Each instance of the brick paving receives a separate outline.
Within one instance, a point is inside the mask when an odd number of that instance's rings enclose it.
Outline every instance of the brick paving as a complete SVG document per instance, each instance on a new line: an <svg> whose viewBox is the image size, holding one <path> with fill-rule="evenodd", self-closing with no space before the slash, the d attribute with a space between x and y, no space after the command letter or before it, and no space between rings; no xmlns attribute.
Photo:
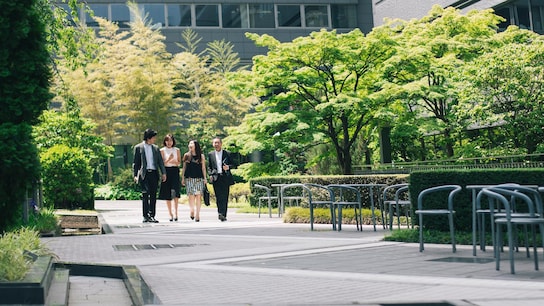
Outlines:
<svg viewBox="0 0 544 306"><path fill-rule="evenodd" d="M501 270L497 271L490 251L473 256L471 246L459 246L457 253L451 253L451 246L427 244L424 252L420 253L416 244L381 241L388 231L380 228L375 233L369 225L362 232L357 232L354 226L344 226L341 232L332 231L330 225L319 225L311 232L308 224L284 224L280 218L237 213L229 209L228 222L219 222L214 208L204 208L199 224L189 220L187 205L180 205L180 222L169 222L164 202L158 202L158 224L141 224L140 201L97 201L95 207L113 233L100 235L53 237L43 239L62 262L135 265L139 268L141 275L158 299L155 304L177 305L421 305L433 303L447 305L544 305L544 272L534 270L532 258L526 258L524 251L516 254L516 275L510 274L507 254L502 256ZM119 292L118 296L107 289L105 294L96 304L126 305L126 293ZM101 281L97 280L88 285L95 289ZM70 300L70 305L84 305L84 303ZM538 255L543 259L541 248Z"/></svg>

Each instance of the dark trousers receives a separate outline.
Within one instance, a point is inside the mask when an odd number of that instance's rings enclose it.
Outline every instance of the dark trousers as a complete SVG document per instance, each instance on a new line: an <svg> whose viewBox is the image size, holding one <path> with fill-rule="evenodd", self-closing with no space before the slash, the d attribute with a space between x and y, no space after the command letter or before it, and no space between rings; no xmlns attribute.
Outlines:
<svg viewBox="0 0 544 306"><path fill-rule="evenodd" d="M218 213L226 217L227 215L228 200L229 196L230 186L227 181L225 175L219 175L217 181L213 182L213 186L216 198L216 202L218 211Z"/></svg>
<svg viewBox="0 0 544 306"><path fill-rule="evenodd" d="M141 181L142 199L142 209L143 217L146 218L151 217L155 217L156 209L156 204L158 184L159 179L157 170L154 170L146 173L145 179Z"/></svg>

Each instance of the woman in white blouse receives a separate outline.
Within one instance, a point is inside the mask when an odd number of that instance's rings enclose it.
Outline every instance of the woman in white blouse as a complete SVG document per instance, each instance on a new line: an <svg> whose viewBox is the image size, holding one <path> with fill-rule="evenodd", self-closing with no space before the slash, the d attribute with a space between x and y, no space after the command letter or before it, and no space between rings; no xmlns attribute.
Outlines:
<svg viewBox="0 0 544 306"><path fill-rule="evenodd" d="M181 185L180 178L180 172L181 156L179 148L175 147L176 143L174 136L169 134L164 137L163 144L165 146L160 149L161 155L163 159L167 177L166 181L161 183L159 194L159 199L166 200L167 207L169 212L171 222L178 220L178 206L179 202ZM174 203L174 207L172 207L172 199Z"/></svg>

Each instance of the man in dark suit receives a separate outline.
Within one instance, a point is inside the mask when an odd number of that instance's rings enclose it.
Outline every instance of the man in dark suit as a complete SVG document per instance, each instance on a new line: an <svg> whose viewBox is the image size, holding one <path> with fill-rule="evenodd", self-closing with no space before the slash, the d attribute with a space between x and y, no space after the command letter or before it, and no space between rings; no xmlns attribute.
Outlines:
<svg viewBox="0 0 544 306"><path fill-rule="evenodd" d="M215 150L208 153L208 165L210 176L210 181L213 185L216 198L219 220L226 221L230 187L233 183L231 174L229 173L231 168L234 164L228 151L222 149L222 141L219 137L215 137L212 142L214 149Z"/></svg>
<svg viewBox="0 0 544 306"><path fill-rule="evenodd" d="M146 129L143 137L143 141L135 146L134 151L133 173L135 182L140 184L142 192L142 205L143 221L144 223L148 222L159 223L155 218L157 193L159 176L158 175L158 170L163 174L161 178L163 182L166 181L166 170L164 166L163 160L158 147L155 143L157 132L151 129Z"/></svg>

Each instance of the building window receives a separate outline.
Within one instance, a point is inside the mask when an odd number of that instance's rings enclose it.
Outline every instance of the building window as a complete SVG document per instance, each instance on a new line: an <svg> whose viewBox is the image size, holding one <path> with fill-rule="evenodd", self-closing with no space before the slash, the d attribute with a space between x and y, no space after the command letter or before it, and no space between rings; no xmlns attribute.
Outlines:
<svg viewBox="0 0 544 306"><path fill-rule="evenodd" d="M191 18L191 5L168 5L167 8L168 16L167 21L167 25L171 27L175 27L179 26L184 27L189 27L192 25Z"/></svg>
<svg viewBox="0 0 544 306"><path fill-rule="evenodd" d="M329 20L328 7L324 5L307 5L304 7L305 17L305 27L315 27L324 28L322 27L329 28Z"/></svg>
<svg viewBox="0 0 544 306"><path fill-rule="evenodd" d="M544 33L543 20L543 11L544 7L542 6L532 6L531 11L532 18L533 22L533 31L538 32L536 33L542 34Z"/></svg>
<svg viewBox="0 0 544 306"><path fill-rule="evenodd" d="M275 28L274 8L274 4L269 3L267 4L249 4L249 28Z"/></svg>
<svg viewBox="0 0 544 306"><path fill-rule="evenodd" d="M92 4L88 7L94 12L94 16L100 17L109 20L108 8L108 4ZM100 26L98 24L88 12L86 12L85 15L85 22L87 26L92 27L96 27Z"/></svg>
<svg viewBox="0 0 544 306"><path fill-rule="evenodd" d="M222 4L222 20L223 28L248 28L249 24L247 18L247 4Z"/></svg>
<svg viewBox="0 0 544 306"><path fill-rule="evenodd" d="M301 20L300 5L277 5L277 9L278 27L301 27Z"/></svg>
<svg viewBox="0 0 544 306"><path fill-rule="evenodd" d="M512 19L510 7L502 7L504 8L497 9L495 10L495 14L500 16L504 18L506 20L498 24L498 26L500 30L504 30L513 23L511 23Z"/></svg>
<svg viewBox="0 0 544 306"><path fill-rule="evenodd" d="M128 28L131 19L130 18L130 12L128 7L124 4L111 4L111 21L117 23L120 28Z"/></svg>
<svg viewBox="0 0 544 306"><path fill-rule="evenodd" d="M166 26L165 9L164 4L144 4L140 6L142 11L145 17L147 14L147 19L150 23L154 25L156 24L162 26Z"/></svg>
<svg viewBox="0 0 544 306"><path fill-rule="evenodd" d="M351 28L349 29L357 28L357 10L355 5L331 5L331 13L332 27L335 28Z"/></svg>
<svg viewBox="0 0 544 306"><path fill-rule="evenodd" d="M219 27L219 22L218 5L195 5L196 26L207 27Z"/></svg>

